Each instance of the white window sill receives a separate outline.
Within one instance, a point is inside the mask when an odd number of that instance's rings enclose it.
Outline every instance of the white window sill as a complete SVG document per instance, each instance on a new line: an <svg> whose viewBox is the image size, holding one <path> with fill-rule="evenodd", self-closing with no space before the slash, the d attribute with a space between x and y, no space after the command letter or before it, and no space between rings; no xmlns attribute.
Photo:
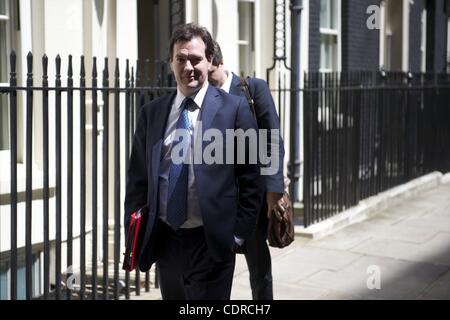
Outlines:
<svg viewBox="0 0 450 320"><path fill-rule="evenodd" d="M11 170L9 162L0 162L0 205L11 205L11 196L10 192L11 184ZM32 200L36 200L43 199L44 194L43 183L43 172L39 170L33 166L32 171ZM19 163L17 166L17 202L25 202L26 192L26 168L25 164ZM53 197L55 193L55 186L50 184L49 191L49 197ZM50 182L53 181L52 177L49 177Z"/></svg>
<svg viewBox="0 0 450 320"><path fill-rule="evenodd" d="M339 31L336 29L324 28L320 28L320 33L326 35L335 35L335 36L339 35Z"/></svg>

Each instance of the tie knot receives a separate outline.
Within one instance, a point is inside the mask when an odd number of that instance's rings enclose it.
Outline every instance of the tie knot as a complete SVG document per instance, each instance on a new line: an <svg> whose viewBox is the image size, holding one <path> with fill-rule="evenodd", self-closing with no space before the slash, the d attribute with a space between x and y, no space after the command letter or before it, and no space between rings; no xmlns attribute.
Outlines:
<svg viewBox="0 0 450 320"><path fill-rule="evenodd" d="M196 106L196 105L193 99L189 97L186 97L183 102L181 106L182 110L190 110Z"/></svg>

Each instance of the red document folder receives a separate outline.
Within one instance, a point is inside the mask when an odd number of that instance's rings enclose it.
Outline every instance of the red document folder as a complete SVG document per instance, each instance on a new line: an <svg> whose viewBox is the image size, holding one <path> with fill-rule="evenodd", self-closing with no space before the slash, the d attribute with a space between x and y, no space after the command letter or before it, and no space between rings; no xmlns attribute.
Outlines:
<svg viewBox="0 0 450 320"><path fill-rule="evenodd" d="M135 270L136 264L136 259L139 257L141 249L142 241L145 234L146 227L148 216L148 207L147 205L143 207L132 213L129 223L128 230L128 235L126 241L126 249L124 255L123 269L129 271Z"/></svg>

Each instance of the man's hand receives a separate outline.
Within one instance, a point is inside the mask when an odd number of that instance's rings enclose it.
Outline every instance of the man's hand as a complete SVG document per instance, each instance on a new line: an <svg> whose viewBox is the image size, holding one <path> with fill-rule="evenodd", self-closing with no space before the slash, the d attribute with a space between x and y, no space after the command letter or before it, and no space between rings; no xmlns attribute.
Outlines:
<svg viewBox="0 0 450 320"><path fill-rule="evenodd" d="M283 193L267 192L266 195L266 200L268 209L267 213L267 217L270 219L271 215L275 213L278 220L281 220L283 215L285 211L285 206L288 205L284 203L283 198Z"/></svg>

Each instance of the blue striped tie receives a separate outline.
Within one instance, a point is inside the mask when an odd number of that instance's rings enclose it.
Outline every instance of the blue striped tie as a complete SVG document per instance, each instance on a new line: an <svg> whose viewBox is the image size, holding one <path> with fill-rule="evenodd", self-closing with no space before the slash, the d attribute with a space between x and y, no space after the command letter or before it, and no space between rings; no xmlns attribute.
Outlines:
<svg viewBox="0 0 450 320"><path fill-rule="evenodd" d="M168 187L167 216L166 215L167 221L174 230L176 230L186 221L187 215L187 200L188 178L188 164L184 163L176 164L173 161L170 166L169 174ZM177 123L176 129L190 130L190 123L188 115L188 108L195 102L190 98L186 98L181 105L182 111ZM188 143L189 148L190 146L190 135L185 135L184 138L188 138L189 141L183 141L183 144ZM173 147L181 142L182 141L173 141ZM181 156L184 160L186 155L182 152Z"/></svg>

